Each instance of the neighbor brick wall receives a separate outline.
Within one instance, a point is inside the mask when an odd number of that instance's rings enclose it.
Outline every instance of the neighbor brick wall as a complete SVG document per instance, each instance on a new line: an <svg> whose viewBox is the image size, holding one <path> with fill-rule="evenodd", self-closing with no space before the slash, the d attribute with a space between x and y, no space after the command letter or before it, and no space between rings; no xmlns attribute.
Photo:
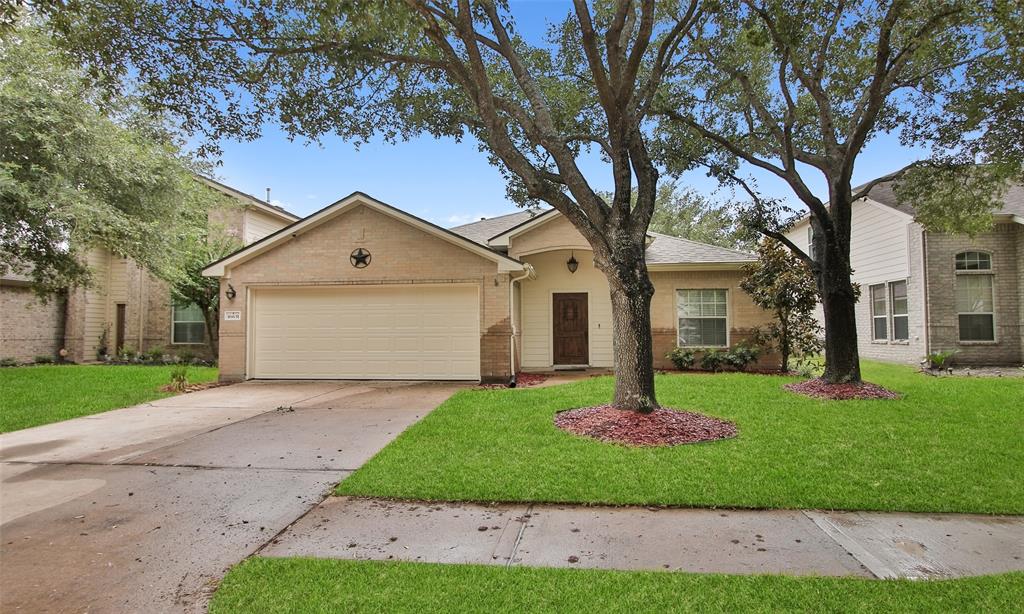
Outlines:
<svg viewBox="0 0 1024 614"><path fill-rule="evenodd" d="M62 295L51 295L46 303L42 303L29 286L0 284L0 358L12 358L21 362L30 362L37 356L44 356L56 357L63 343L63 322L65 301Z"/></svg>
<svg viewBox="0 0 1024 614"><path fill-rule="evenodd" d="M929 324L930 344L931 350L960 350L955 360L960 365L994 365L1017 364L1023 362L1022 352L1021 289L1024 252L1021 243L1020 224L1002 223L996 225L991 232L981 234L972 239L961 235L930 233L926 236L930 319ZM994 274L996 339L994 343L977 342L969 343L960 342L955 300L955 274L954 259L957 253L972 250L984 251L991 254Z"/></svg>
<svg viewBox="0 0 1024 614"><path fill-rule="evenodd" d="M481 378L490 381L502 381L510 376L509 360L511 327L509 320L508 274L498 273L496 263L368 207L357 206L288 241L229 270L229 278L222 281L222 297L228 282L236 289L237 297L234 301L222 300L220 309L242 311L241 321L220 322L220 377L227 382L245 378L247 303L246 297L249 288L286 285L331 285L441 283L478 283L480 290ZM364 247L373 254L370 266L358 270L349 264L349 254L358 247Z"/></svg>

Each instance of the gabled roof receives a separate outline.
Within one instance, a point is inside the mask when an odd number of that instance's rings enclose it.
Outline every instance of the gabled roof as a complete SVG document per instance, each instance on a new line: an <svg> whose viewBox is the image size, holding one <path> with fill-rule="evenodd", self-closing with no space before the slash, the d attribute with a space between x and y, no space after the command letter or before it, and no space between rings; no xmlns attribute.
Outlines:
<svg viewBox="0 0 1024 614"><path fill-rule="evenodd" d="M689 265L739 265L756 260L756 256L750 253L703 243L649 231L648 235L650 240L645 253L648 265L658 266ZM528 215L528 212L518 212L456 227L451 230L484 245L493 244L489 242L495 241L502 245L507 245L506 237L513 235L556 218L559 214L553 209L548 209L539 214ZM489 232L494 232L489 236L485 236Z"/></svg>
<svg viewBox="0 0 1024 614"><path fill-rule="evenodd" d="M358 206L365 206L406 223L425 232L497 263L499 272L523 270L523 264L519 261L376 199L357 191L344 198L225 257L208 265L202 272L203 276L214 277L224 276L227 268L241 263L272 249L293 237L308 231L346 211Z"/></svg>
<svg viewBox="0 0 1024 614"><path fill-rule="evenodd" d="M453 232L480 244L487 245L488 239L509 229L530 220L541 213L536 210L524 210L485 219L454 227L449 230Z"/></svg>
<svg viewBox="0 0 1024 614"><path fill-rule="evenodd" d="M721 264L743 264L757 260L754 254L649 231L648 235L653 237L646 250L645 254L647 265L654 265L698 264L702 265Z"/></svg>
<svg viewBox="0 0 1024 614"><path fill-rule="evenodd" d="M280 207L271 204L256 197L240 191L227 185L208 177L197 175L198 179L210 187L227 195L243 201L247 206L251 206L263 212L278 217L287 221L292 222L299 220L300 216L291 213Z"/></svg>
<svg viewBox="0 0 1024 614"><path fill-rule="evenodd" d="M879 183L872 187L868 193L867 198L880 204L885 205L913 217L916 212L912 204L900 201L895 192L896 181L892 180ZM1024 186L1017 184L1011 184L1004 194L1000 208L994 211L994 215L1003 215L1024 217Z"/></svg>

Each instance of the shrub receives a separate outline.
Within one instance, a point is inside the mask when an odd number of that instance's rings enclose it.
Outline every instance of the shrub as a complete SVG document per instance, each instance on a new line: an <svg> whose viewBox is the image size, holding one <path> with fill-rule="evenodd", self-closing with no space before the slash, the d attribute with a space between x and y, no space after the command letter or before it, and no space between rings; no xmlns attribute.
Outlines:
<svg viewBox="0 0 1024 614"><path fill-rule="evenodd" d="M44 355L39 355L34 357L34 362L37 364L51 364L55 362L54 356Z"/></svg>
<svg viewBox="0 0 1024 614"><path fill-rule="evenodd" d="M725 362L726 353L718 349L709 349L705 350L700 362L701 368L710 371L717 372L721 371L722 367Z"/></svg>
<svg viewBox="0 0 1024 614"><path fill-rule="evenodd" d="M134 361L138 354L134 347L130 346L124 346L118 355L118 359L122 361L129 362Z"/></svg>
<svg viewBox="0 0 1024 614"><path fill-rule="evenodd" d="M689 370L693 368L696 358L694 350L688 348L676 347L665 356L674 364L677 369L684 370Z"/></svg>
<svg viewBox="0 0 1024 614"><path fill-rule="evenodd" d="M748 346L744 344L739 344L730 349L723 358L726 365L739 371L744 371L752 363L757 360L760 350L755 346Z"/></svg>
<svg viewBox="0 0 1024 614"><path fill-rule="evenodd" d="M18 366L19 362L15 359L10 357L0 359L0 367L13 367Z"/></svg>
<svg viewBox="0 0 1024 614"><path fill-rule="evenodd" d="M148 350L141 354L147 360L155 362L160 360L164 354L164 350L163 346L153 346Z"/></svg>
<svg viewBox="0 0 1024 614"><path fill-rule="evenodd" d="M186 349L178 353L177 356L178 361L185 364L190 364L194 362L196 357L194 352Z"/></svg>
<svg viewBox="0 0 1024 614"><path fill-rule="evenodd" d="M188 385L188 365L176 365L171 369L170 376L170 388L174 391L179 392L183 392Z"/></svg>
<svg viewBox="0 0 1024 614"><path fill-rule="evenodd" d="M943 369L952 364L953 358L959 351L954 349L955 350L935 351L931 352L925 357L930 369Z"/></svg>

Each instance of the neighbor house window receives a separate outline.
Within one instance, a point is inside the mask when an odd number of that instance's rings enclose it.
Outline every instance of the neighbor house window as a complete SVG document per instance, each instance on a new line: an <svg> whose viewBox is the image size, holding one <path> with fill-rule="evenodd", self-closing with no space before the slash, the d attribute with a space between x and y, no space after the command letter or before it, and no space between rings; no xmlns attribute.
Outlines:
<svg viewBox="0 0 1024 614"><path fill-rule="evenodd" d="M678 345L696 347L724 347L728 345L727 330L727 293L725 289L687 289L677 291Z"/></svg>
<svg viewBox="0 0 1024 614"><path fill-rule="evenodd" d="M983 252L964 252L956 255L955 262L956 274L956 306L958 315L959 337L960 341L995 341L994 312L994 277L990 272L992 268L991 256Z"/></svg>
<svg viewBox="0 0 1024 614"><path fill-rule="evenodd" d="M893 340L909 340L909 323L908 304L907 281L898 281L890 282L889 287L891 302L892 326L892 336Z"/></svg>
<svg viewBox="0 0 1024 614"><path fill-rule="evenodd" d="M201 309L193 303L188 305L176 305L172 307L172 342L176 344L196 344L205 342L205 323Z"/></svg>
<svg viewBox="0 0 1024 614"><path fill-rule="evenodd" d="M888 340L888 316L886 292L886 284L877 284L869 287L870 298L871 302L872 328L872 339L878 341L884 341Z"/></svg>

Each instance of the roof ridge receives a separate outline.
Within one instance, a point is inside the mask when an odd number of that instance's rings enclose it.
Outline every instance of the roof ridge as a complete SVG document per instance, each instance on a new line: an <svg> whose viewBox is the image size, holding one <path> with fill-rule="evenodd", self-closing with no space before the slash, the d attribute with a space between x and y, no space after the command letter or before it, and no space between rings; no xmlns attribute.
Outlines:
<svg viewBox="0 0 1024 614"><path fill-rule="evenodd" d="M675 236L648 230L648 233L660 237L678 240L693 244L724 250L747 256L755 255L752 252L726 247L682 237Z"/></svg>
<svg viewBox="0 0 1024 614"><path fill-rule="evenodd" d="M451 229L455 229L473 225L481 222L490 221L521 214L528 213L531 209L521 209L521 210L486 218L481 219L451 227Z"/></svg>

